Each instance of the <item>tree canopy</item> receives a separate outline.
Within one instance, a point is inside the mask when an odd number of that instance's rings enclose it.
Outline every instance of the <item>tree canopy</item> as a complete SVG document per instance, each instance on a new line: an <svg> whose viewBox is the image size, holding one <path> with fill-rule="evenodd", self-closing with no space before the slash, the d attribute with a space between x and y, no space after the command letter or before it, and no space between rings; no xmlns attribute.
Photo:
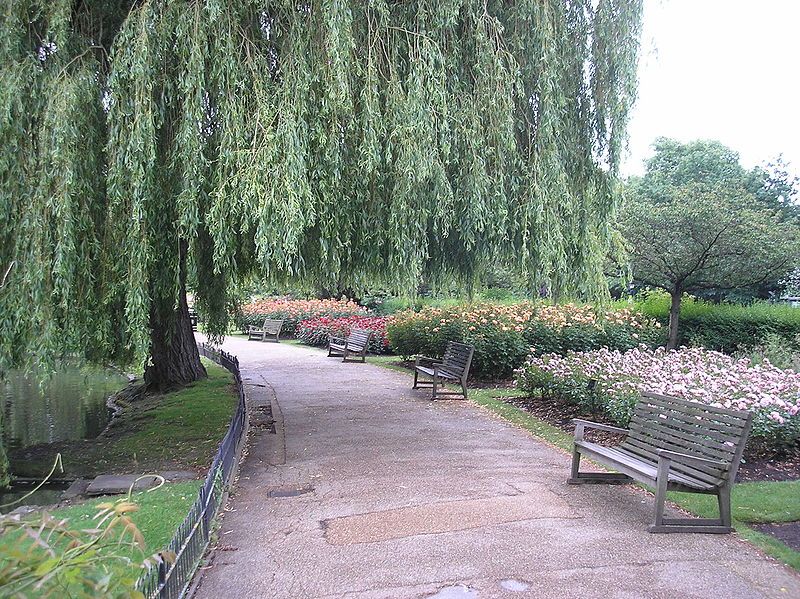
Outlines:
<svg viewBox="0 0 800 599"><path fill-rule="evenodd" d="M672 297L670 342L673 347L677 339L678 315L683 292L696 292L706 289L729 289L745 287L779 278L791 269L800 255L800 223L786 215L779 205L766 203L748 189L749 176L739 164L738 155L718 142L693 142L685 145L673 140L661 139L655 143L655 155L647 164L646 174L641 178L630 181L620 219L623 234L630 246L633 277L640 283L668 291Z"/></svg>
<svg viewBox="0 0 800 599"><path fill-rule="evenodd" d="M347 2L219 0L19 0L0 7L0 267L13 266L0 297L0 369L32 360L46 363L65 351L98 360L151 355L150 364L177 360L188 346L180 338L188 276L212 334L225 331L231 289L240 278L256 273L271 281L304 280L323 286L361 288L371 281L395 288L411 287L421 275L470 281L486 265L502 258L557 293L595 295L604 293L603 265L614 207L613 186L635 89L642 0L376 0Z"/></svg>

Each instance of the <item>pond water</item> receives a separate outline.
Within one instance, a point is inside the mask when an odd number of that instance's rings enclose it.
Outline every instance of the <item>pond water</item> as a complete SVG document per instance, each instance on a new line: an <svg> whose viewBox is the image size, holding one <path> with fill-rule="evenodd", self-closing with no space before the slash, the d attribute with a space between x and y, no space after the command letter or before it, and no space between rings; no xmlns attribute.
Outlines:
<svg viewBox="0 0 800 599"><path fill-rule="evenodd" d="M99 368L87 367L64 367L51 378L42 383L35 377L26 376L19 372L9 372L6 380L0 383L0 399L4 415L3 430L3 439L7 451L38 444L70 440L94 438L104 429L109 420L110 414L106 404L107 397L125 386L127 378L115 372Z"/></svg>
<svg viewBox="0 0 800 599"><path fill-rule="evenodd" d="M8 372L5 380L0 382L0 407L3 411L3 444L10 455L13 450L39 444L93 438L101 433L109 421L111 413L106 404L107 397L127 385L127 378L115 372L100 368L64 366L50 379L42 382L34 376L27 376L19 372ZM30 505L44 505L56 502L64 488L62 484L49 484L22 503ZM0 505L17 499L31 490L31 482L19 481L8 490L0 491ZM17 506L0 509L1 513ZM13 474L14 466L13 459L10 465Z"/></svg>

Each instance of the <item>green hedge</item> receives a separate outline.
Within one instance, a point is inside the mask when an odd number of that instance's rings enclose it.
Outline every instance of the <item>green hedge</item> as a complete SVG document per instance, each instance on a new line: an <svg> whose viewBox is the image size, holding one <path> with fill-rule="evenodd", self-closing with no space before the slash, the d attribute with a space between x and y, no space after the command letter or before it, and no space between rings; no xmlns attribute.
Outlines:
<svg viewBox="0 0 800 599"><path fill-rule="evenodd" d="M788 347L800 350L800 309L785 305L757 302L747 306L731 304L715 304L685 296L682 302L679 323L679 345L690 347L699 346L731 354L737 352L748 352L771 337L778 336L784 340ZM668 323L670 301L667 293L651 292L637 300L636 305L638 310L662 323L665 327Z"/></svg>

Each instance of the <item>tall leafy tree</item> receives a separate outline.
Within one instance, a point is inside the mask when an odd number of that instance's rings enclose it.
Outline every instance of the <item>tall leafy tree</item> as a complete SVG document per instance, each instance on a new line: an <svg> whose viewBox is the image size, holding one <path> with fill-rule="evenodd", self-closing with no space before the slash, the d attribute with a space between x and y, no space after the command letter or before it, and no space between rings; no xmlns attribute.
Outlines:
<svg viewBox="0 0 800 599"><path fill-rule="evenodd" d="M471 281L484 266L505 258L556 293L598 295L604 292L603 264L614 206L612 189L634 92L642 0L374 0L333 2L301 0L7 0L0 9L0 266L14 265L0 297L0 369L28 362L49 363L66 352L97 360L143 357L147 385L166 388L204 376L188 324L186 278L197 281L196 296L213 335L225 331L231 291L237 282L255 273L272 282L306 280L325 288L363 288L369 281L393 288L408 288L420 278Z"/></svg>
<svg viewBox="0 0 800 599"><path fill-rule="evenodd" d="M681 297L686 292L697 292L709 289L732 289L748 287L779 278L789 270L800 255L800 224L785 214L779 206L766 204L748 189L749 176L738 162L738 155L718 142L699 141L686 144L667 139L659 139L655 144L655 155L648 161L646 175L628 183L624 205L620 215L621 230L629 245L633 278L642 284L666 290L671 296L669 348L677 345Z"/></svg>

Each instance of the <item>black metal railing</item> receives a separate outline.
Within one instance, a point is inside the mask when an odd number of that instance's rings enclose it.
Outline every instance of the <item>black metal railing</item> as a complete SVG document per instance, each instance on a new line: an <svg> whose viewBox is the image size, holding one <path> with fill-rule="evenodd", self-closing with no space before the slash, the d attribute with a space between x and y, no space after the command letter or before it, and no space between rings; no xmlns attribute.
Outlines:
<svg viewBox="0 0 800 599"><path fill-rule="evenodd" d="M246 419L245 397L237 357L203 344L198 344L199 353L230 371L234 376L236 390L239 398L237 408L196 500L185 519L179 526L167 549L175 559L161 558L157 567L152 568L140 577L135 587L149 599L179 599L184 596L209 542L214 519L218 512L236 466L244 436Z"/></svg>

